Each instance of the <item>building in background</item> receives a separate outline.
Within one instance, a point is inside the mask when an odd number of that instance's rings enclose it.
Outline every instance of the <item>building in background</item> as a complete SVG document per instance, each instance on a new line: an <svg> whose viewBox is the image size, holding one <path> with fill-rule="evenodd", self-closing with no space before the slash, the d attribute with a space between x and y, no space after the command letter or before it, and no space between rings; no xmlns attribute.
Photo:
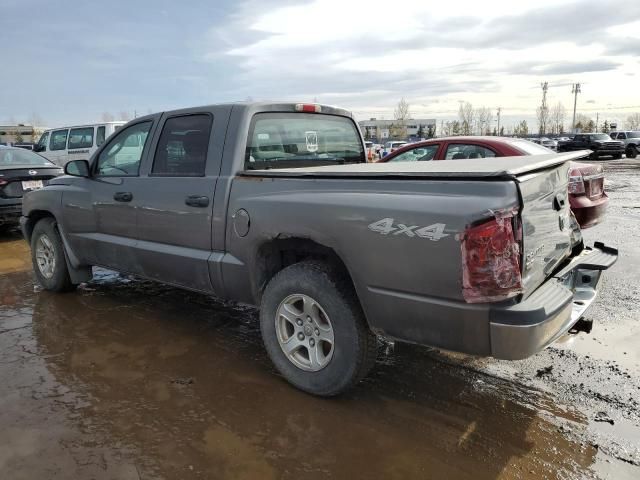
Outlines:
<svg viewBox="0 0 640 480"><path fill-rule="evenodd" d="M21 124L16 125L0 125L0 145L4 145L26 143L36 143L44 128Z"/></svg>
<svg viewBox="0 0 640 480"><path fill-rule="evenodd" d="M381 142L391 138L402 140L411 139L426 138L436 135L436 119L410 119L406 120L406 134L405 138L398 138L403 135L397 135L400 129L397 120L379 120L375 118L358 122L363 135L366 139Z"/></svg>

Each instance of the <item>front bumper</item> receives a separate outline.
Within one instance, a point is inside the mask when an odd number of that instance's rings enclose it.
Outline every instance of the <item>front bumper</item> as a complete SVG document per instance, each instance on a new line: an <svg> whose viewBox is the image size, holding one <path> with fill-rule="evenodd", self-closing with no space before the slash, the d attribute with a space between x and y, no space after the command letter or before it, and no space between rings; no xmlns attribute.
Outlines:
<svg viewBox="0 0 640 480"><path fill-rule="evenodd" d="M618 254L617 250L597 242L593 248L586 249L572 260L568 265L548 280L525 300L513 306L492 310L490 314L490 332L491 354L494 358L513 360L526 358L543 349L567 332L585 313L596 298L602 271L608 269L616 262Z"/></svg>
<svg viewBox="0 0 640 480"><path fill-rule="evenodd" d="M0 203L0 225L7 224L15 225L19 223L19 219L21 215L22 207L21 203L14 204L4 203Z"/></svg>

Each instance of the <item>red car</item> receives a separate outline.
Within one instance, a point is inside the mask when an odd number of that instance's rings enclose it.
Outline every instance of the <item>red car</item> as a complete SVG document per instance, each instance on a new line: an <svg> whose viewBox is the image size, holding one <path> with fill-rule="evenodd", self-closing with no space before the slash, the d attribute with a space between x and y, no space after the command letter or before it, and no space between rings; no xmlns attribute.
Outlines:
<svg viewBox="0 0 640 480"><path fill-rule="evenodd" d="M501 137L483 136L466 137L458 137L438 138L405 145L379 160L381 162L441 160L531 155L556 153L547 148L524 139ZM604 190L604 175L602 166L594 164L571 162L569 176L569 199L572 210L582 228L588 228L600 222L605 212L609 200Z"/></svg>

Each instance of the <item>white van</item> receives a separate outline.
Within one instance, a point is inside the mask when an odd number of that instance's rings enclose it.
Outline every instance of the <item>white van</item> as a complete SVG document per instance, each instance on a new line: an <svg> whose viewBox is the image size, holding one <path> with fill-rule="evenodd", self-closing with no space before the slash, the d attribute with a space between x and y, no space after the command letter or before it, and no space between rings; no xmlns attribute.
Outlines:
<svg viewBox="0 0 640 480"><path fill-rule="evenodd" d="M68 162L72 160L89 159L99 146L103 144L105 140L119 128L127 122L123 121L113 121L93 124L59 128L46 130L41 136L38 142L34 147L34 151L39 153L59 166L63 166Z"/></svg>

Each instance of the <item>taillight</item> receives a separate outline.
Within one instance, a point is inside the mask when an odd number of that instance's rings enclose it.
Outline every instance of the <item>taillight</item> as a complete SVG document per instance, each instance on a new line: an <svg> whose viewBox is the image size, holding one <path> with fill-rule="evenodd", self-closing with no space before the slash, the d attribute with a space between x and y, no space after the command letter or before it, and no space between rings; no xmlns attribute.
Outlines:
<svg viewBox="0 0 640 480"><path fill-rule="evenodd" d="M467 303L476 303L498 301L514 297L522 292L521 252L522 231L516 211L495 213L493 219L479 225L467 228L462 236L461 247L462 255L463 297Z"/></svg>
<svg viewBox="0 0 640 480"><path fill-rule="evenodd" d="M9 182L3 179L0 179L0 186L3 186L9 183Z"/></svg>
<svg viewBox="0 0 640 480"><path fill-rule="evenodd" d="M569 172L569 176L568 191L571 194L584 194L585 192L584 180L580 169L576 168L572 168Z"/></svg>
<svg viewBox="0 0 640 480"><path fill-rule="evenodd" d="M296 104L295 106L295 110L299 112L321 113L321 106L317 104Z"/></svg>

